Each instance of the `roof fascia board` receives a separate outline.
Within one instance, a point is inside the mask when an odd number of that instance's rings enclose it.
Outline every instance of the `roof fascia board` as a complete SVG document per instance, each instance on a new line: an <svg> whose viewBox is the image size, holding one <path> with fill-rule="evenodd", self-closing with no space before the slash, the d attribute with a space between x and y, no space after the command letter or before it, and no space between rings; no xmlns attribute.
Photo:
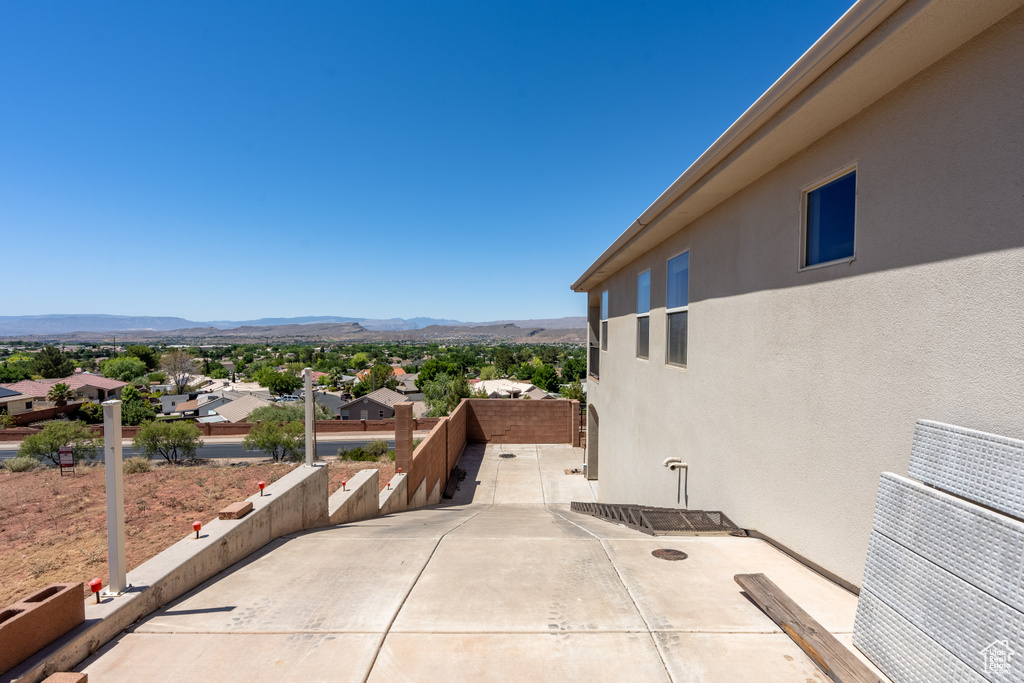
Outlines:
<svg viewBox="0 0 1024 683"><path fill-rule="evenodd" d="M598 270L644 230L671 209L686 193L747 139L872 31L904 4L908 0L859 0L841 17L678 178L620 235L571 287L575 292L585 291L584 285Z"/></svg>

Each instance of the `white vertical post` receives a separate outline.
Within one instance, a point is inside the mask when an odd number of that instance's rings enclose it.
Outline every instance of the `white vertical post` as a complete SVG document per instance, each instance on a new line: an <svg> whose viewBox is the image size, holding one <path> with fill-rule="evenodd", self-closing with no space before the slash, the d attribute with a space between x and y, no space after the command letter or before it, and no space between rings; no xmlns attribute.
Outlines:
<svg viewBox="0 0 1024 683"><path fill-rule="evenodd" d="M111 594L122 594L127 588L126 573L122 443L121 438L122 433L121 424L122 405L120 400L110 400L103 403L104 427L104 449L107 513L108 559L109 578L107 592Z"/></svg>
<svg viewBox="0 0 1024 683"><path fill-rule="evenodd" d="M314 426L313 422L314 418L314 399L312 387L312 369L308 367L303 370L305 394L305 440L306 466L312 467L313 463L314 449L313 430Z"/></svg>

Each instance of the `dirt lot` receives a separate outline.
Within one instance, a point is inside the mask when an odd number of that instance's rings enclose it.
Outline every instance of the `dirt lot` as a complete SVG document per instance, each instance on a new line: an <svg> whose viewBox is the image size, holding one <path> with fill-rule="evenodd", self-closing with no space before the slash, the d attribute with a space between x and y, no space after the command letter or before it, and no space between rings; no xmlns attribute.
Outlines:
<svg viewBox="0 0 1024 683"><path fill-rule="evenodd" d="M89 581L100 577L107 584L105 472L102 466L79 468L76 476L61 476L56 469L12 474L0 468L0 596L0 608L53 582ZM125 475L126 554L129 571L189 534L194 520L211 521L226 504L244 499L258 491L257 482L263 480L269 484L289 472L294 465L268 462L243 466L217 466L203 465L176 467L156 466L150 472ZM382 489L394 474L394 463L332 462L328 466L331 494L339 488L342 481L362 469L379 468Z"/></svg>

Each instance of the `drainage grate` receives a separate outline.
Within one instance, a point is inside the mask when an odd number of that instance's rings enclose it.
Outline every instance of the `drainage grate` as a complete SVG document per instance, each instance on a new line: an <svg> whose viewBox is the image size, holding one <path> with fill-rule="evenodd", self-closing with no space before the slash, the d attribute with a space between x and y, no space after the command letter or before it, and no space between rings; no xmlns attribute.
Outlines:
<svg viewBox="0 0 1024 683"><path fill-rule="evenodd" d="M634 505L582 502L571 502L571 510L630 527L650 535L727 535L746 536L745 532L728 519L721 511L685 510Z"/></svg>
<svg viewBox="0 0 1024 683"><path fill-rule="evenodd" d="M658 549L651 552L651 554L656 558L671 561L675 561L684 560L688 557L687 553L674 549Z"/></svg>
<svg viewBox="0 0 1024 683"><path fill-rule="evenodd" d="M507 459L515 458L517 457L515 454L511 453L502 453L498 455L500 458Z"/></svg>

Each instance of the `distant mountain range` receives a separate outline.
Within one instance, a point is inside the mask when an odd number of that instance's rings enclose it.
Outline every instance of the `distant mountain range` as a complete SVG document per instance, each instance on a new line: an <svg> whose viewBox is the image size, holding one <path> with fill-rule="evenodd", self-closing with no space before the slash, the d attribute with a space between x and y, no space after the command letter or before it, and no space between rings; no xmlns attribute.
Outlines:
<svg viewBox="0 0 1024 683"><path fill-rule="evenodd" d="M54 314L33 316L0 316L0 337L19 337L91 339L98 340L107 335L121 337L124 341L160 338L274 338L375 339L405 339L409 340L448 339L518 338L536 336L547 339L574 340L585 327L585 317L568 317L555 319L507 320L484 322L468 322L420 317L409 319L374 319L334 316L313 316L289 318L268 318L244 321L217 321L197 322L178 317L128 316L93 314Z"/></svg>

